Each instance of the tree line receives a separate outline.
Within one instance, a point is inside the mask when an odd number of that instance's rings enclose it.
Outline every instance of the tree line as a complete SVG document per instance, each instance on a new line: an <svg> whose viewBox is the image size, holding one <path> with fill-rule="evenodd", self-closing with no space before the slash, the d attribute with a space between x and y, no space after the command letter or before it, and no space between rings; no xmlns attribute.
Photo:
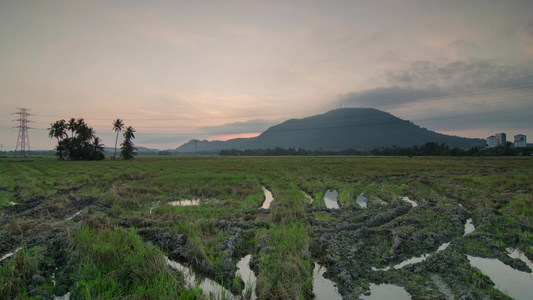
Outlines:
<svg viewBox="0 0 533 300"><path fill-rule="evenodd" d="M62 119L50 124L49 133L49 138L57 138L57 145L54 149L59 160L101 160L105 158L105 154L104 145L101 139L95 135L94 129L87 124L83 118L72 118L68 121ZM112 158L115 159L118 139L118 135L122 132L124 140L121 144L121 150L120 157L124 159L133 159L136 149L132 141L135 137L134 133L135 131L132 126L125 127L122 119L117 119L112 123L112 128L117 134L115 145L115 152Z"/></svg>
<svg viewBox="0 0 533 300"><path fill-rule="evenodd" d="M251 149L241 150L233 149L221 150L218 154L222 156L305 156L348 155L352 156L361 155L390 156L517 156L524 155L526 156L533 155L533 148L514 148L510 142L503 146L494 148L486 148L474 147L467 149L463 149L456 147L451 148L444 143L428 142L420 146L416 145L411 147L400 147L396 146L376 148L369 150L364 150L349 149L338 151L317 149L313 150L277 147L273 149L269 148L265 149Z"/></svg>

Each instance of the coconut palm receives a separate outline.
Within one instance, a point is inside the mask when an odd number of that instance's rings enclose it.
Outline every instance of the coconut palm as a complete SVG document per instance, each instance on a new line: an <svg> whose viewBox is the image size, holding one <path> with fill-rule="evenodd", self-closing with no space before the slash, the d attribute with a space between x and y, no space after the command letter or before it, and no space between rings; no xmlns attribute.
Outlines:
<svg viewBox="0 0 533 300"><path fill-rule="evenodd" d="M77 126L76 120L75 118L71 118L66 124L66 128L71 131L71 137L74 137L74 132Z"/></svg>
<svg viewBox="0 0 533 300"><path fill-rule="evenodd" d="M115 150L113 158L114 160L116 157L116 153L118 138L119 133L123 130L125 126L122 119L116 119L113 123L113 130L117 133L116 135Z"/></svg>
<svg viewBox="0 0 533 300"><path fill-rule="evenodd" d="M105 150L104 147L106 145L102 144L101 143L101 139L98 137L94 136L92 143L92 149L93 151L91 159L98 160L103 159L104 155L105 154L103 154Z"/></svg>
<svg viewBox="0 0 533 300"><path fill-rule="evenodd" d="M125 129L125 130L123 134L124 140L124 141L121 145L121 157L124 159L133 159L134 155L136 155L135 151L136 149L133 144L131 139L135 138L134 132L135 132L134 128L130 126Z"/></svg>
<svg viewBox="0 0 533 300"><path fill-rule="evenodd" d="M61 142L64 138L68 136L66 132L67 128L66 122L64 119L60 120L50 124L51 126L52 127L48 128L49 132L49 137L52 138L57 138L58 142L57 151L58 149L59 159L62 160L64 159L63 154L63 147Z"/></svg>
<svg viewBox="0 0 533 300"><path fill-rule="evenodd" d="M128 126L125 130L124 134L123 135L126 140L130 140L135 138L134 132L136 132L132 126Z"/></svg>

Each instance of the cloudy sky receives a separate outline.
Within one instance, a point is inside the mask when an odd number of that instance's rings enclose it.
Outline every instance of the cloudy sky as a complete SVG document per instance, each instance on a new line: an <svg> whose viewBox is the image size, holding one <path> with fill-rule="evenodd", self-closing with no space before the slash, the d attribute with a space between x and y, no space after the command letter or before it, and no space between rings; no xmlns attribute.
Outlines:
<svg viewBox="0 0 533 300"><path fill-rule="evenodd" d="M387 1L252 1L142 1L138 0L90 1L0 1L0 142L3 150L14 150L17 142L17 107L30 108L30 143L32 149L52 149L56 143L47 136L49 124L59 119L84 118L108 146L114 147L113 119L119 118L136 129L135 145L165 149L175 148L192 138L213 140L256 135L270 126L290 118L300 118L343 107L371 107L383 110L437 132L461 136L485 138L497 132L507 132L508 138L520 133L533 137L533 1L498 0L446 1L409 0Z"/></svg>

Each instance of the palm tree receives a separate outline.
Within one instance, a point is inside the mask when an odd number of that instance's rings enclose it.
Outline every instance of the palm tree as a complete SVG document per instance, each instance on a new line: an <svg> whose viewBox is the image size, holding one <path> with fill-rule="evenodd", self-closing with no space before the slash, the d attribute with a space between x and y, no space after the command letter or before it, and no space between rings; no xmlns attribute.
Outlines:
<svg viewBox="0 0 533 300"><path fill-rule="evenodd" d="M124 142L120 145L122 146L121 157L124 159L133 159L134 155L136 155L135 151L136 149L133 144L131 140L136 137L135 136L134 134L135 130L130 126L126 128L124 134L123 132Z"/></svg>
<svg viewBox="0 0 533 300"><path fill-rule="evenodd" d="M125 131L123 135L126 140L130 140L135 138L134 132L136 132L132 126L128 126Z"/></svg>
<svg viewBox="0 0 533 300"><path fill-rule="evenodd" d="M105 151L104 148L105 144L101 144L101 139L98 137L94 136L92 143L92 149L93 151L92 155L92 159L96 160L100 160L104 158L104 154L102 153Z"/></svg>
<svg viewBox="0 0 533 300"><path fill-rule="evenodd" d="M123 130L125 126L122 119L116 119L113 123L113 130L117 133L116 138L115 146L115 150L113 158L114 160L116 157L116 153L118 138L119 133Z"/></svg>
<svg viewBox="0 0 533 300"><path fill-rule="evenodd" d="M71 118L66 125L67 126L66 128L71 131L71 137L74 137L74 132L77 126L76 124L76 120L75 118Z"/></svg>
<svg viewBox="0 0 533 300"><path fill-rule="evenodd" d="M62 141L65 136L68 136L66 132L67 127L66 122L63 118L62 120L60 120L50 124L52 126L51 127L47 129L51 132L49 132L49 137L52 138L57 138L58 142L58 144L57 149L60 157L60 161L64 159L63 154L63 147L60 142Z"/></svg>

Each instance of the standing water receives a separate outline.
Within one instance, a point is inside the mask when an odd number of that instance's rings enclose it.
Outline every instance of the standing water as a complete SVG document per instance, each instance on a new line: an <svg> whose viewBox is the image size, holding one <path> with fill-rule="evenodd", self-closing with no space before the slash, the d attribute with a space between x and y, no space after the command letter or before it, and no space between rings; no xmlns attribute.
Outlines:
<svg viewBox="0 0 533 300"><path fill-rule="evenodd" d="M335 208L339 208L338 202L337 200L338 196L338 192L335 190L327 190L325 194L324 199L326 207L331 209L332 208L337 209Z"/></svg>
<svg viewBox="0 0 533 300"><path fill-rule="evenodd" d="M417 207L418 205L415 201L411 200L410 200L408 196L404 196L406 197L402 197L402 200L407 202L411 204L413 208L414 207Z"/></svg>
<svg viewBox="0 0 533 300"><path fill-rule="evenodd" d="M169 204L173 206L199 206L200 204L200 199L196 198L197 199L184 199L170 202Z"/></svg>
<svg viewBox="0 0 533 300"><path fill-rule="evenodd" d="M251 291L251 298L252 300L257 298L255 291L255 289L256 277L251 269L250 270L249 264L251 257L251 255L247 255L241 259L237 264L238 271L237 272L245 283L244 295L245 294L249 291ZM244 297L242 297L246 299L248 298Z"/></svg>
<svg viewBox="0 0 533 300"><path fill-rule="evenodd" d="M497 259L492 259L476 257L467 255L467 257L471 265L479 269L493 281L498 289L514 299L521 300L529 300L533 294L533 274L519 271L503 263ZM521 257L513 252L510 256Z"/></svg>
<svg viewBox="0 0 533 300"><path fill-rule="evenodd" d="M233 295L226 289L220 285L216 282L206 277L200 276L196 273L190 268L184 266L177 262L171 260L165 257L167 264L174 269L179 271L184 275L187 283L191 287L197 287L202 289L204 295L221 295L223 299L233 299Z"/></svg>
<svg viewBox="0 0 533 300"><path fill-rule="evenodd" d="M265 209L269 209L272 201L274 200L272 193L267 189L264 186L263 189L265 197L265 201L263 203L262 208Z"/></svg>
<svg viewBox="0 0 533 300"><path fill-rule="evenodd" d="M366 197L363 196L363 194L356 196L356 202L363 208L367 208L367 201L368 201Z"/></svg>
<svg viewBox="0 0 533 300"><path fill-rule="evenodd" d="M470 218L466 220L465 225L464 231L465 231L463 236L465 236L473 232L475 229L473 222L474 221Z"/></svg>
<svg viewBox="0 0 533 300"><path fill-rule="evenodd" d="M370 295L365 295L360 298L363 299L388 299L407 300L411 299L410 294L402 287L390 284L382 284L378 285L372 284L370 286Z"/></svg>
<svg viewBox="0 0 533 300"><path fill-rule="evenodd" d="M319 300L324 299L342 299L342 297L339 293L337 288L336 288L334 283L330 280L324 277L323 275L326 271L326 268L315 262L313 273L313 292L315 295L315 299Z"/></svg>

